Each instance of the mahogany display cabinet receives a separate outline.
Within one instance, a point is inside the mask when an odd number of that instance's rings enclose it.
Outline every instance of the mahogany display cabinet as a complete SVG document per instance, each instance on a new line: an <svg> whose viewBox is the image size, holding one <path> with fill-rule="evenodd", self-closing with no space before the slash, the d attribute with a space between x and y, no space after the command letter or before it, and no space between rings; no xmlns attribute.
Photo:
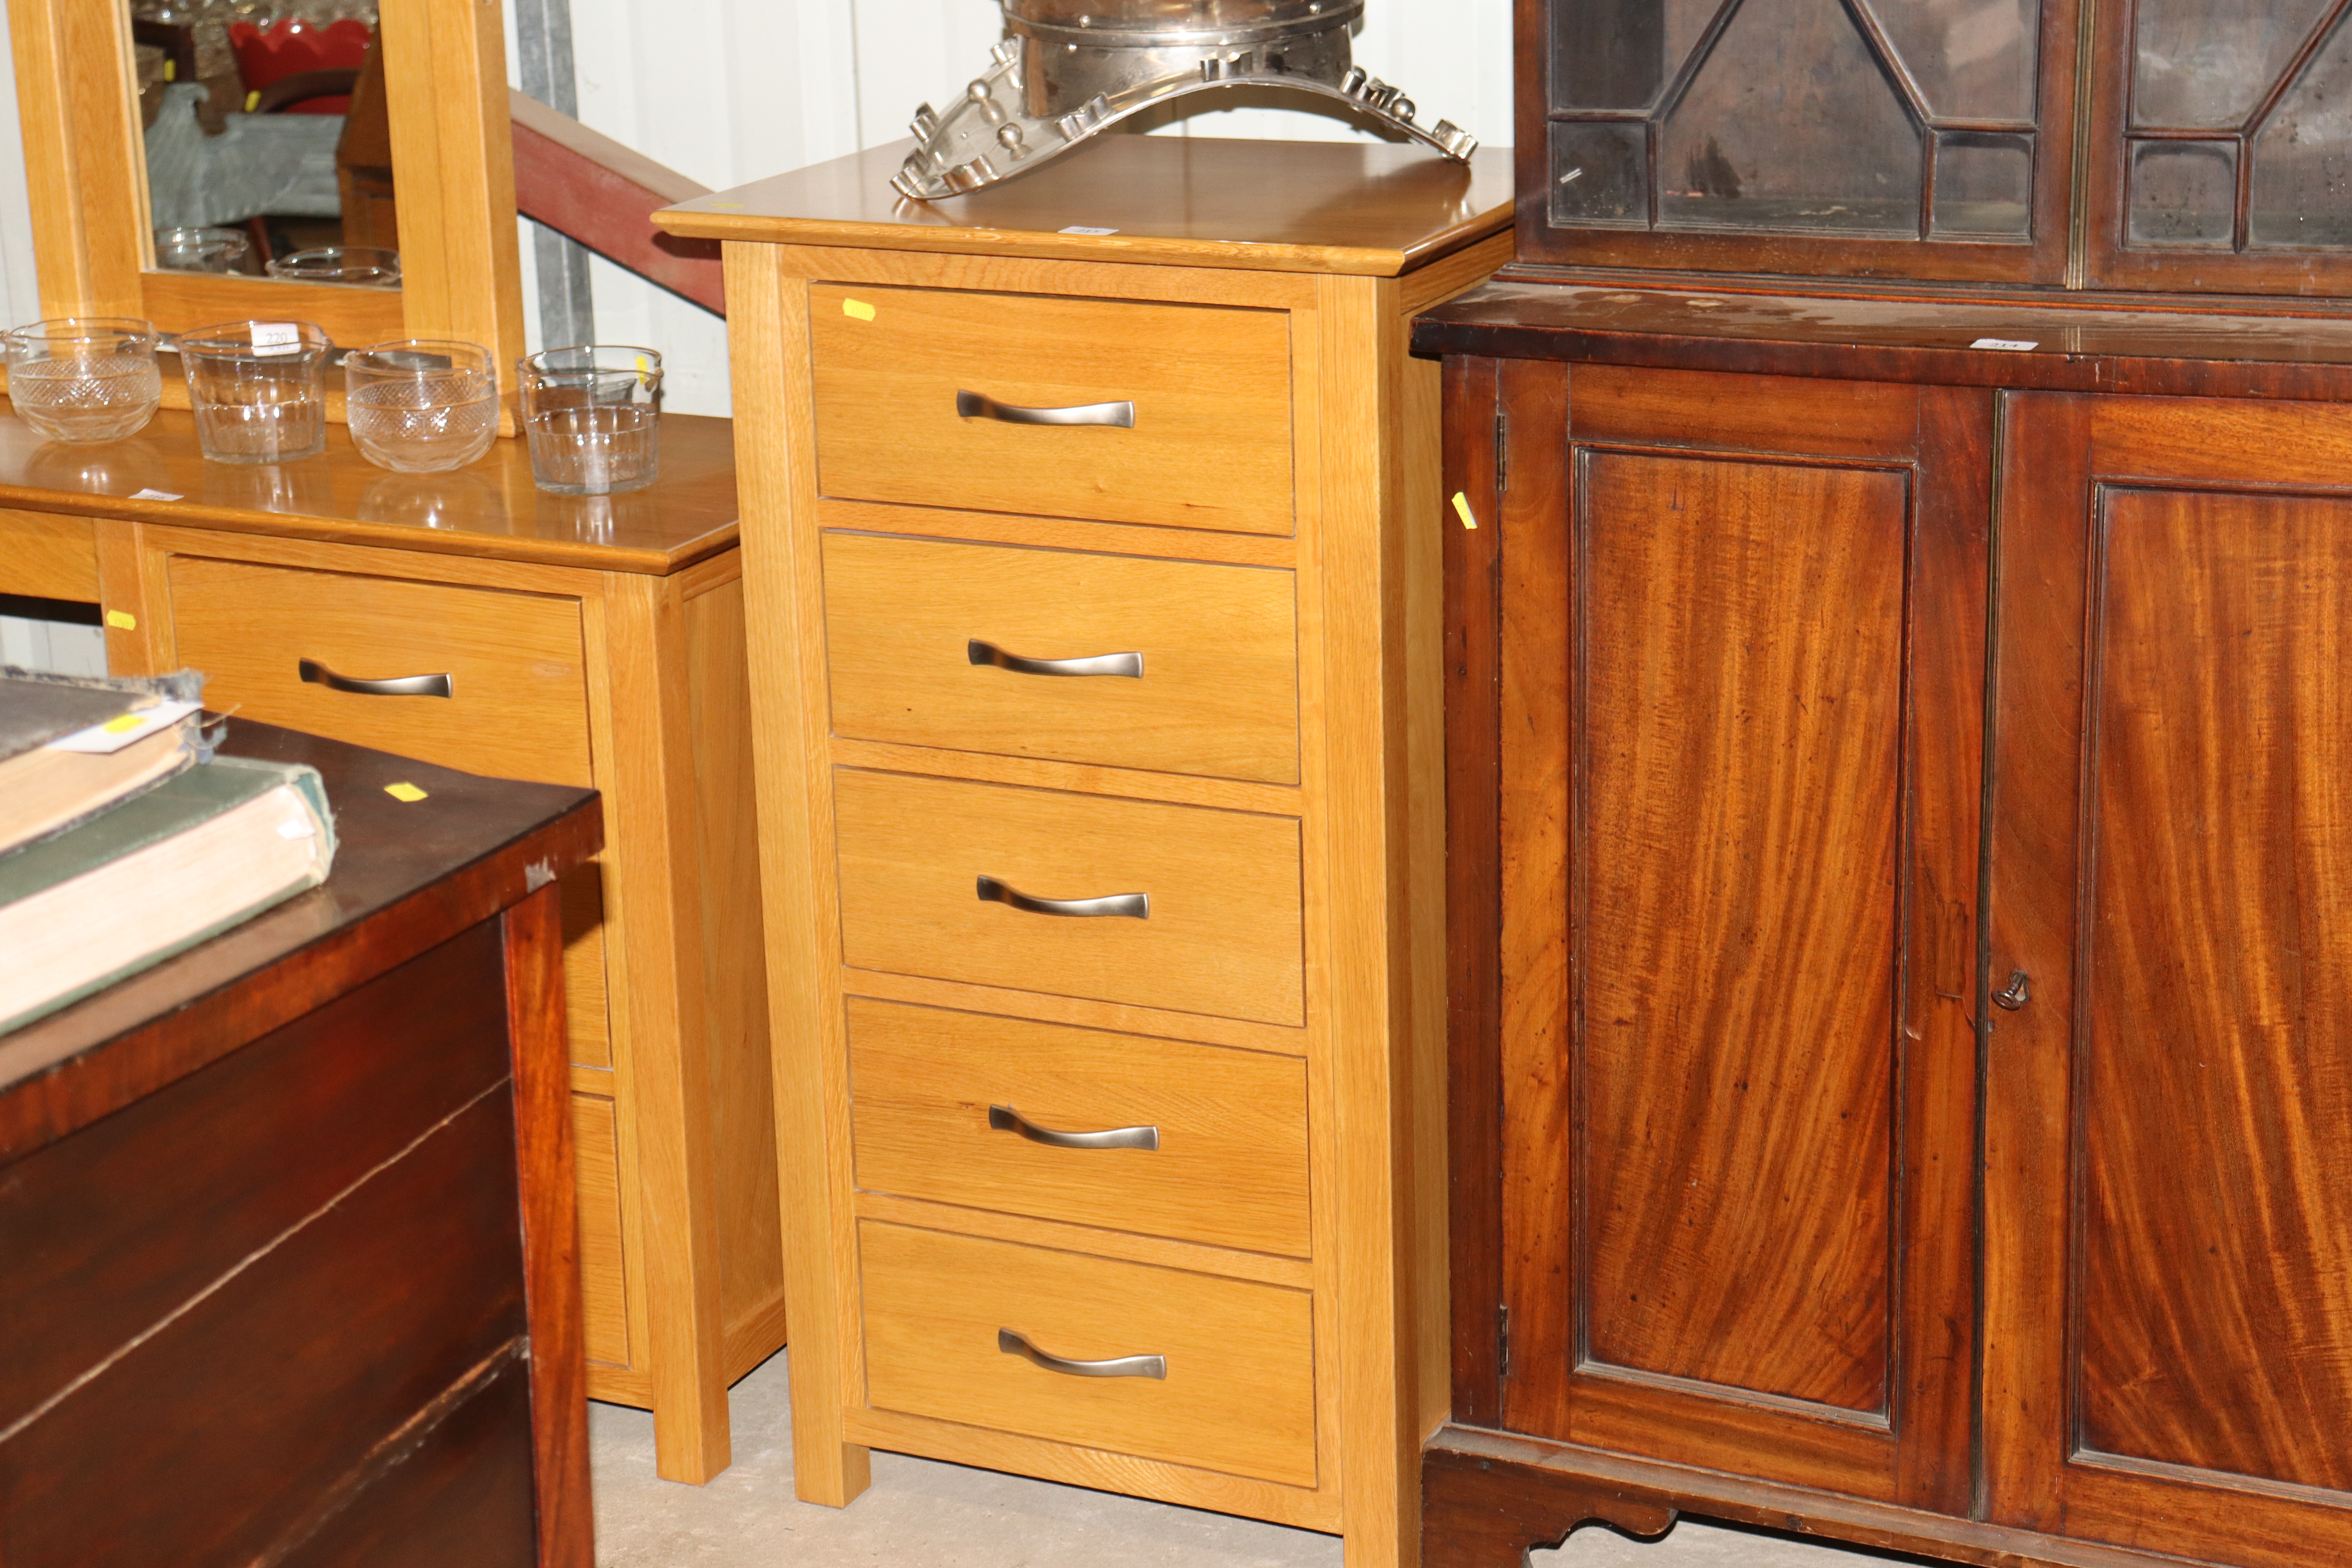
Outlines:
<svg viewBox="0 0 2352 1568"><path fill-rule="evenodd" d="M2346 4L2182 0L1736 0L1689 5L1562 0L1520 5L1517 261L1415 325L1416 352L1445 358L1447 613L1453 1418L1424 1450L1423 1557L1434 1568L1501 1568L1591 1519L1648 1535L1687 1511L1972 1563L2284 1568L2352 1559L2352 950L2335 934L2352 895L2352 322L2344 307L2352 128L2333 108L2352 54Z"/></svg>

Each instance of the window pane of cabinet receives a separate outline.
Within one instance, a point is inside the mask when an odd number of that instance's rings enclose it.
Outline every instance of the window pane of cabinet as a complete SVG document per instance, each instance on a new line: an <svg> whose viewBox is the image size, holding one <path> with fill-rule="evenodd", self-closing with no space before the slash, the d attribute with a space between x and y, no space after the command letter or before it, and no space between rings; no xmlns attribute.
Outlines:
<svg viewBox="0 0 2352 1568"><path fill-rule="evenodd" d="M2313 254L2352 249L2352 32L2346 0L2105 0L2100 36L2130 40L2127 58L2099 62L2112 84L2099 115L2105 167L2120 170L2120 185L2095 178L2090 195L2094 225L2111 225L2120 205L2119 247L2095 254L2094 281L2102 285L2340 293L2352 280L2343 262L2315 270Z"/></svg>
<svg viewBox="0 0 2352 1568"><path fill-rule="evenodd" d="M2042 0L1552 0L1548 114L1549 219L1553 226L2029 243L2036 136L2036 74Z"/></svg>

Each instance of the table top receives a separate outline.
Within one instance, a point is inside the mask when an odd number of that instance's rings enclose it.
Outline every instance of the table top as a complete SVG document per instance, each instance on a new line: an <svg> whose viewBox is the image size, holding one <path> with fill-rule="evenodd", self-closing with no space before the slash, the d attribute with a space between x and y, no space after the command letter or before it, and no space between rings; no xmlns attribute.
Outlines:
<svg viewBox="0 0 2352 1568"><path fill-rule="evenodd" d="M536 489L522 438L500 438L482 459L446 474L399 474L376 467L358 453L342 425L330 423L323 454L281 465L240 466L204 460L190 413L164 408L136 436L114 443L76 445L47 441L0 402L0 507L655 575L668 574L734 545L739 535L731 420L681 415L663 416L659 478L643 490L608 497L560 496Z"/></svg>
<svg viewBox="0 0 2352 1568"><path fill-rule="evenodd" d="M893 249L1395 277L1508 228L1513 216L1510 149L1482 149L1465 167L1420 146L1369 142L1306 142L1111 133L1032 173L962 195L928 203L902 197L887 184L913 147L907 140L681 204L653 216L670 233L700 237ZM1069 234L1072 227L1111 233Z"/></svg>
<svg viewBox="0 0 2352 1568"><path fill-rule="evenodd" d="M603 841L601 801L592 789L489 779L278 727L230 719L226 753L312 765L321 773L340 842L329 880L172 959L0 1038L0 1161L56 1139L205 1064L251 1037L226 1019L218 1026L169 1027L198 1017L196 1005L234 990L299 952L344 942L366 951L344 955L373 977L524 898L597 851ZM425 797L406 804L385 792L394 782L414 784Z"/></svg>

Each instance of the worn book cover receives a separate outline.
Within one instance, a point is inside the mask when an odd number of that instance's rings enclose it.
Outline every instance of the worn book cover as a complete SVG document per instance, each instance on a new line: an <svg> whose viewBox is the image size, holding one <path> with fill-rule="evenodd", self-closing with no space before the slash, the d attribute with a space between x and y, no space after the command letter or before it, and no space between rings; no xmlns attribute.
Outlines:
<svg viewBox="0 0 2352 1568"><path fill-rule="evenodd" d="M320 775L309 767L222 756L193 768L82 825L0 858L0 1033L6 1032L186 949L326 879L335 848L331 821Z"/></svg>

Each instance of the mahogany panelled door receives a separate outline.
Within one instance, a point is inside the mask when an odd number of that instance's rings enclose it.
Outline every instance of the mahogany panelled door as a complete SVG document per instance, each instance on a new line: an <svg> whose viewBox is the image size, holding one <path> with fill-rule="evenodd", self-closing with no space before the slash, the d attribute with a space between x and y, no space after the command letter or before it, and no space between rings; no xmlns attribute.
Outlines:
<svg viewBox="0 0 2352 1568"><path fill-rule="evenodd" d="M2332 406L2025 395L2011 397L2006 442L1990 942L1994 975L2026 974L2024 1005L1995 1015L1987 1064L1986 1447L1989 1513L1995 1522L2255 1568L2299 1568L2352 1559L2352 410Z"/></svg>
<svg viewBox="0 0 2352 1568"><path fill-rule="evenodd" d="M1503 1304L1499 1408L1479 1417L1509 1430L1923 1509L1966 1510L1969 1489L1970 1301L1979 789L1992 395L1974 390L1525 363L1450 361L1457 432L1475 431L1482 404L1509 423L1499 527L1454 536L1456 585L1491 595L1500 673L1490 692L1455 690L1450 743L1492 755L1499 991L1491 994L1500 1080L1499 1248L1482 1280L1456 1279L1456 1336ZM1457 767L1454 855L1471 865L1476 795Z"/></svg>

